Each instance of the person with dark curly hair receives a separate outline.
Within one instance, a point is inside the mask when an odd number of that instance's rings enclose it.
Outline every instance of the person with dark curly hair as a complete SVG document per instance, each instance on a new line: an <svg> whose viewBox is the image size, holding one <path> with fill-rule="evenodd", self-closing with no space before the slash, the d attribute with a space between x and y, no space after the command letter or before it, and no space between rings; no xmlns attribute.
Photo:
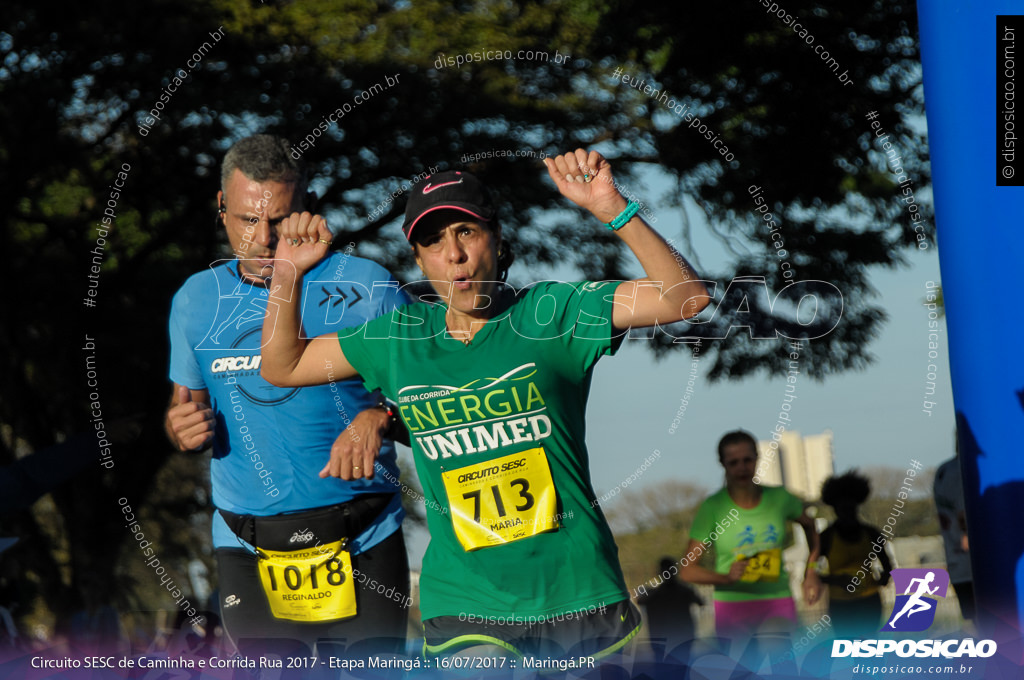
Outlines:
<svg viewBox="0 0 1024 680"><path fill-rule="evenodd" d="M878 630L882 611L880 589L889 582L892 565L884 546L885 537L878 528L863 523L858 516L858 508L870 497L871 487L867 478L852 470L842 475L829 477L823 484L821 499L835 510L837 520L821 533L822 554L828 564L828 573L820 578L829 587L829 614L835 627L837 637L858 637ZM880 572L873 568L870 579L858 580L853 577L867 562L871 564L870 554L875 554L881 566Z"/></svg>

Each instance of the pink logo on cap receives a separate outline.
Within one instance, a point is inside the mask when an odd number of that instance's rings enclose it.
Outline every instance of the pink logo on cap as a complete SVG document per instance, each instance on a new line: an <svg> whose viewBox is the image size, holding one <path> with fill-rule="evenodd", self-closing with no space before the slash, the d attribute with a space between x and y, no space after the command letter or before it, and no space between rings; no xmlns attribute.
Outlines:
<svg viewBox="0 0 1024 680"><path fill-rule="evenodd" d="M439 184L435 186L429 183L424 186L422 190L422 194L425 195L435 190L446 186L459 184L463 182L463 177L458 180Z"/></svg>

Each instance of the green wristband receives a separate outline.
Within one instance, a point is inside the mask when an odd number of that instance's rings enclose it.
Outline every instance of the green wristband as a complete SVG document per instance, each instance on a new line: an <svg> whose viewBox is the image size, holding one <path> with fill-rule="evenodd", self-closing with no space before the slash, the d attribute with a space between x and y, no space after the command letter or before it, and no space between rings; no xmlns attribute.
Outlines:
<svg viewBox="0 0 1024 680"><path fill-rule="evenodd" d="M634 201L629 201L626 208L613 220L605 225L612 231L616 231L626 224L635 216L639 209L639 204Z"/></svg>

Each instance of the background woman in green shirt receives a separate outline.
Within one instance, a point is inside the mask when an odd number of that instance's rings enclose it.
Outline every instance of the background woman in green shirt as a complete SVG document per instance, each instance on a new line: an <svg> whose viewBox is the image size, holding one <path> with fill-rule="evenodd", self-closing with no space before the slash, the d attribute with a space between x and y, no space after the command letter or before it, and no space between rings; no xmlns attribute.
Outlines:
<svg viewBox="0 0 1024 680"><path fill-rule="evenodd" d="M789 628L796 625L797 615L781 553L787 545L788 522L797 522L805 532L810 552L802 583L805 604L812 605L820 598L821 584L815 569L819 554L819 537L812 518L805 513L802 501L782 487L763 486L754 482L758 454L755 439L746 431L738 430L722 436L718 446L719 459L725 471L726 486L706 499L698 509L691 527L688 552L680 571L681 578L692 583L715 585L714 597L716 630L721 635L749 635L766 628ZM698 565L700 555L710 549L714 552L714 569Z"/></svg>

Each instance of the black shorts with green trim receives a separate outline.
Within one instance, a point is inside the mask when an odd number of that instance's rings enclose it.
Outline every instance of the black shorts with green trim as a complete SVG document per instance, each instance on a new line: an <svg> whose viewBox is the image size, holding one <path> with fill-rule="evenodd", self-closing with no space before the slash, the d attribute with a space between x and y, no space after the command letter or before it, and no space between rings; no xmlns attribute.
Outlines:
<svg viewBox="0 0 1024 680"><path fill-rule="evenodd" d="M634 605L627 599L607 606L603 604L562 615L557 615L538 622L531 617L484 617L468 615L434 617L424 621L424 655L429 658L451 655L474 646L492 646L501 648L518 657L545 658L591 657L596 660L620 652L639 632L642 618Z"/></svg>

